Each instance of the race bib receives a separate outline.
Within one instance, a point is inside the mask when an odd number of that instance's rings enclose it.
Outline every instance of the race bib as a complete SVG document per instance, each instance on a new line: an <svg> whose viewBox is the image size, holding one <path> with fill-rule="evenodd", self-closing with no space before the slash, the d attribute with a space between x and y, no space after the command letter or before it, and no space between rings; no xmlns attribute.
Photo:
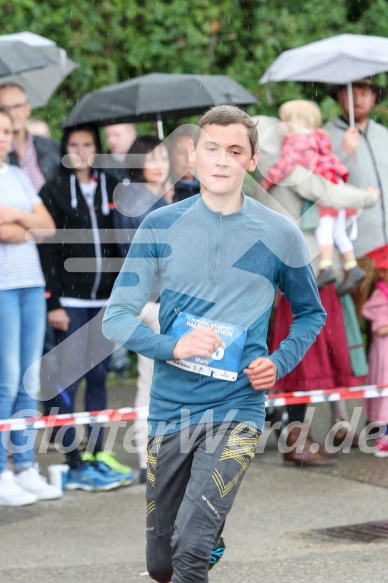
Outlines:
<svg viewBox="0 0 388 583"><path fill-rule="evenodd" d="M183 360L172 360L167 362L174 366L194 373L229 381L236 381L240 367L242 355L245 344L247 332L242 328L234 325L218 322L202 317L197 317L187 313L179 313L172 327L171 335L175 337L181 338L188 334L194 328L209 328L213 325L216 325L216 334L224 341L224 346L218 348L209 358L196 356Z"/></svg>

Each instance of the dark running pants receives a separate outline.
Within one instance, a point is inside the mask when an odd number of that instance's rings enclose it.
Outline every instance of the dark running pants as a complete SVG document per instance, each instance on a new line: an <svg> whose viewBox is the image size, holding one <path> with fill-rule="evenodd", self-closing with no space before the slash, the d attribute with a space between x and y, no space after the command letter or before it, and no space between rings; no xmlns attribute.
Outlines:
<svg viewBox="0 0 388 583"><path fill-rule="evenodd" d="M197 425L173 434L151 437L148 444L148 462L146 494L147 504L147 567L151 578L161 583L207 583L211 551L223 528L226 517L230 510L244 474L255 454L260 433L256 428L244 423L230 422L207 425Z"/></svg>

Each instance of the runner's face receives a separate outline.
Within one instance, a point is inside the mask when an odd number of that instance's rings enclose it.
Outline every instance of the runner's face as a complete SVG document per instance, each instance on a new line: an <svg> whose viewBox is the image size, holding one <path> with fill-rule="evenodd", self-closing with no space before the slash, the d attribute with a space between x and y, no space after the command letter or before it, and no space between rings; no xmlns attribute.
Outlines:
<svg viewBox="0 0 388 583"><path fill-rule="evenodd" d="M209 192L217 195L240 194L242 185L246 171L254 171L260 154L252 155L250 142L247 129L243 124L237 123L226 126L212 125L203 126L196 148L191 141L190 148L191 158L197 163L197 172L202 188Z"/></svg>

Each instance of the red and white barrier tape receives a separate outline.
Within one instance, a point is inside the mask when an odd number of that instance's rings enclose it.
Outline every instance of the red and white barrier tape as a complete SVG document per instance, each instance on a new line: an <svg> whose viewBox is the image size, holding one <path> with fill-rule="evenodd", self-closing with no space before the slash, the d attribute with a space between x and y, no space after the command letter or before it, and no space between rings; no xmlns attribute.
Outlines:
<svg viewBox="0 0 388 583"><path fill-rule="evenodd" d="M124 421L147 418L148 408L140 408L136 409L127 407L118 409L92 412L85 412L29 418L16 418L5 420L0 420L0 431L32 429L40 429L64 426L69 426ZM283 393L268 393L266 406L273 406L277 407L296 404L328 402L341 400L383 397L388 397L388 385L371 385L348 388L344 387L306 391L298 391Z"/></svg>
<svg viewBox="0 0 388 583"><path fill-rule="evenodd" d="M342 400L384 397L388 397L388 385L366 385L368 386L349 387L341 387L329 389L320 389L308 391L300 391L281 393L276 393L268 394L267 398L270 402L267 401L267 406L273 406L278 407L288 405L311 403L329 402Z"/></svg>
<svg viewBox="0 0 388 583"><path fill-rule="evenodd" d="M89 424L101 424L110 422L125 421L139 419L146 419L148 414L148 409L144 407L136 409L127 407L125 408L91 412L82 412L71 414L66 414L45 416L24 418L16 418L5 420L0 420L0 431L31 429L40 429L64 426L71 426Z"/></svg>

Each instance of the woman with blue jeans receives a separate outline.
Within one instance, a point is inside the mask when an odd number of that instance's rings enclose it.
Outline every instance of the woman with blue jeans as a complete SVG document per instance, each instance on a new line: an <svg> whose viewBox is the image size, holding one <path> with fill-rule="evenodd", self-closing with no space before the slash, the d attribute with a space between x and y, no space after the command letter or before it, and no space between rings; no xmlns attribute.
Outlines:
<svg viewBox="0 0 388 583"><path fill-rule="evenodd" d="M31 229L48 229L47 236L53 233L54 223L23 171L4 162L11 147L13 132L12 120L8 113L0 108L0 315L0 419L33 416L38 415L36 396L39 390L39 368L45 331L46 305L44 293L45 284L40 264L36 242L30 237L26 238L26 233ZM33 503L39 499L43 500L59 498L62 494L60 490L48 484L34 466L34 444L36 432L31 430L27 431L0 432L0 506L19 506ZM7 452L10 441L13 460L13 472L7 468Z"/></svg>

